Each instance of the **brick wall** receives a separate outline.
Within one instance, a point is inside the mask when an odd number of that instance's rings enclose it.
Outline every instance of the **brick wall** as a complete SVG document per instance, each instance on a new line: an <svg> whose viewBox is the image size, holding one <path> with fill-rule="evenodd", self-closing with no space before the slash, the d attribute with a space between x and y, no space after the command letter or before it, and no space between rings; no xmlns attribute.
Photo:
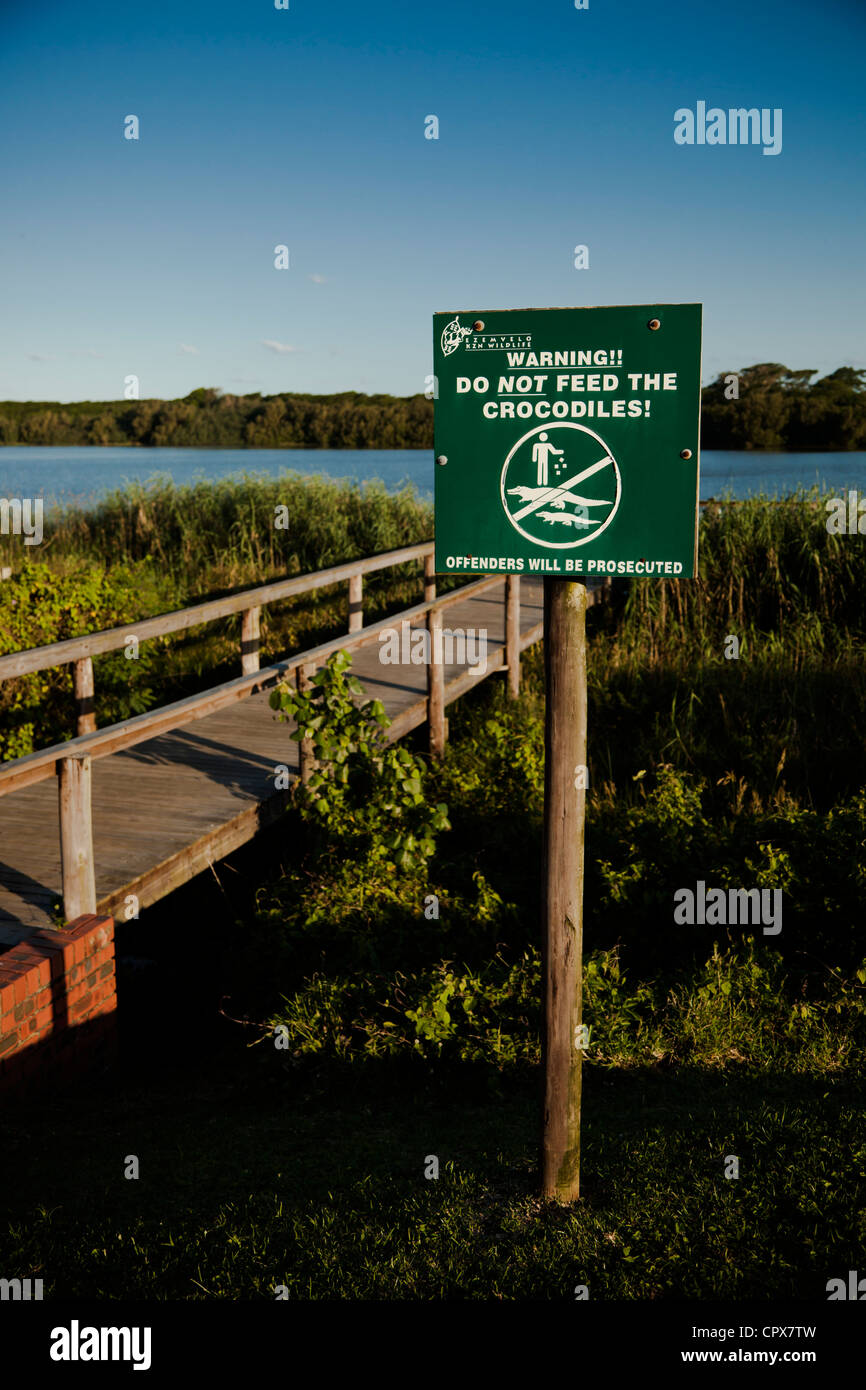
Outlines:
<svg viewBox="0 0 866 1390"><path fill-rule="evenodd" d="M116 991L113 918L90 915L79 917L65 930L6 928L0 937L10 948L0 951L0 1092L6 1093L89 1070L101 1059L109 1060L116 1040Z"/></svg>

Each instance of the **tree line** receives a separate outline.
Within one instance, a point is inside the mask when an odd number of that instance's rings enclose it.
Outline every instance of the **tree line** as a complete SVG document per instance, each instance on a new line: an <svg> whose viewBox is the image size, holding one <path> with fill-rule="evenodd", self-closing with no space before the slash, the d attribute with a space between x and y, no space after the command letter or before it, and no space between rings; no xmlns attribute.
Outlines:
<svg viewBox="0 0 866 1390"><path fill-rule="evenodd" d="M848 451L866 449L866 370L845 366L810 383L816 372L810 369L793 371L782 364L756 364L737 373L720 373L716 380L702 390L701 446L710 449L736 449Z"/></svg>
<svg viewBox="0 0 866 1390"><path fill-rule="evenodd" d="M234 395L203 386L181 399L104 402L0 402L0 445L124 445L190 447L427 449L432 447L434 401L421 394L405 397L347 392L325 395L295 393ZM866 370L843 366L813 382L814 370L792 370L780 364L758 364L735 373L722 373L702 391L702 446L711 449L737 449L846 451L866 448Z"/></svg>

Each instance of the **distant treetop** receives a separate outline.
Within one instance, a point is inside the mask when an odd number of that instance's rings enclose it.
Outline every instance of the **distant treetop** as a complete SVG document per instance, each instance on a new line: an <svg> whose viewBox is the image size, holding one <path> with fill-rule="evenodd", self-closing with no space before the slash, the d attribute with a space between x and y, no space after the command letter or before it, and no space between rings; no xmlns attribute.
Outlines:
<svg viewBox="0 0 866 1390"><path fill-rule="evenodd" d="M238 396L204 385L178 400L127 400L108 402L0 402L0 445L112 445L334 449L433 448L433 401L421 394L405 397L349 391L332 394L287 393L265 396L258 392ZM792 370L780 363L764 363L723 373L702 390L702 444L705 448L846 451L866 448L866 370L843 366L812 383L816 369Z"/></svg>

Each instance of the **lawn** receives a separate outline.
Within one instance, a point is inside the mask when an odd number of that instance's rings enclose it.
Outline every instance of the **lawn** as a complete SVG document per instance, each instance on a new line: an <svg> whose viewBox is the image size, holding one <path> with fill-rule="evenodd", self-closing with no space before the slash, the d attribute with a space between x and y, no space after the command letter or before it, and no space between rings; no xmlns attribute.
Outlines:
<svg viewBox="0 0 866 1390"><path fill-rule="evenodd" d="M592 1299L826 1299L826 1281L858 1268L866 1227L866 1088L861 1060L866 1044L866 843L862 551L843 550L806 500L800 509L744 508L703 521L701 581L637 586L591 614L584 1018L590 1029L584 1069L581 1201L569 1207L538 1200L537 1156L540 1119L539 886L543 792L543 685L540 649L525 656L522 696L515 705L494 677L452 707L445 761L420 770L425 804L447 803L449 821L422 864L393 863L394 815L372 794L328 825L299 805L254 843L118 932L122 1070L5 1109L0 1198L0 1267L10 1276L43 1278L46 1296L257 1299L573 1299L583 1285ZM782 892L783 930L676 924L674 894L699 882ZM424 763L422 730L405 743ZM729 635L740 636L740 656L725 655ZM123 1176L133 1154L141 1175Z"/></svg>

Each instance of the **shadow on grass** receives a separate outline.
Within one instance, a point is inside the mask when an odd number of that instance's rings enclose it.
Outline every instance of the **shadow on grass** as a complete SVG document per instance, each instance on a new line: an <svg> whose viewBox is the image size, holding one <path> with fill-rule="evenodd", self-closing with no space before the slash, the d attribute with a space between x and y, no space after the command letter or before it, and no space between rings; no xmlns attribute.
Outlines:
<svg viewBox="0 0 866 1390"><path fill-rule="evenodd" d="M537 1200L538 1072L504 1074L483 1066L371 1060L340 1064L289 1063L270 1045L243 1047L225 1024L223 1034L188 1039L177 1051L174 1064L130 1080L128 1072L6 1109L0 1210L0 1262L7 1276L37 1274L46 1280L46 1296L170 1298L271 1298L280 1284L295 1298L572 1298L575 1283L587 1283L593 1298L823 1298L826 1279L855 1265L866 1216L858 1175L866 1149L862 1083L841 1079L642 1068L622 1073L585 1067L582 1201L568 1208ZM123 1177L132 1154L141 1164L137 1181ZM724 1177L728 1156L739 1159L739 1178ZM436 1158L439 1178L424 1176Z"/></svg>

